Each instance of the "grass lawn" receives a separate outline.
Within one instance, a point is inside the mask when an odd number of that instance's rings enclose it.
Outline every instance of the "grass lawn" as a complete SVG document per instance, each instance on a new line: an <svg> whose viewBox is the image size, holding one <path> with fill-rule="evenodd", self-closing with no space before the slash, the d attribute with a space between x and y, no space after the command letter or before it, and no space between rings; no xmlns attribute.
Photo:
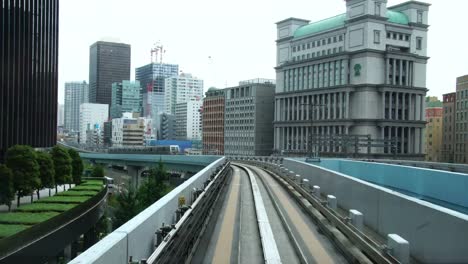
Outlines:
<svg viewBox="0 0 468 264"><path fill-rule="evenodd" d="M77 186L68 190L69 191L101 191L103 187L100 185L88 185L82 186L84 185L81 185Z"/></svg>
<svg viewBox="0 0 468 264"><path fill-rule="evenodd" d="M0 224L0 238L4 238L12 235L17 233L30 227L31 226L25 225L12 225Z"/></svg>
<svg viewBox="0 0 468 264"><path fill-rule="evenodd" d="M60 214L61 213L53 212L32 213L24 212L26 213L20 212L12 212L10 213L4 213L0 214L0 223L15 224L22 224L31 225L39 223L47 220L55 216Z"/></svg>
<svg viewBox="0 0 468 264"><path fill-rule="evenodd" d="M40 199L41 200L36 201L36 203L61 203L65 204L72 203L78 204L84 202L90 198L91 197L85 196L51 196L53 197L48 197Z"/></svg>
<svg viewBox="0 0 468 264"><path fill-rule="evenodd" d="M56 212L64 212L76 206L78 204L70 204L50 203L34 203L32 204L24 205L19 207L16 211L23 212L49 212L47 211Z"/></svg>
<svg viewBox="0 0 468 264"><path fill-rule="evenodd" d="M97 194L99 192L97 191L68 191L64 192L56 194L56 196L93 196Z"/></svg>

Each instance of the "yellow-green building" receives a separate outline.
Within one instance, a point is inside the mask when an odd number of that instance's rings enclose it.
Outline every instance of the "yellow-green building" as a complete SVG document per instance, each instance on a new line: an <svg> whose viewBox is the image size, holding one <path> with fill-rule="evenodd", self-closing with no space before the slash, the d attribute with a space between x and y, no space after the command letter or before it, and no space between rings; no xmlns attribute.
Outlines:
<svg viewBox="0 0 468 264"><path fill-rule="evenodd" d="M426 97L426 107L425 112L427 124L426 125L425 137L426 161L442 162L442 143L443 121L443 103L436 98L438 97Z"/></svg>

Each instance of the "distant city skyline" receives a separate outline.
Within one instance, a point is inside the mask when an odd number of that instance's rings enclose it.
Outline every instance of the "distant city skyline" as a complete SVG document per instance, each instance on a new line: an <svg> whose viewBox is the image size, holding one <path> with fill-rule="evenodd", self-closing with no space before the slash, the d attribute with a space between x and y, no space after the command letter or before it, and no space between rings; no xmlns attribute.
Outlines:
<svg viewBox="0 0 468 264"><path fill-rule="evenodd" d="M161 41L166 51L163 62L178 64L183 72L191 72L205 81L205 91L212 86L220 88L236 86L240 80L261 77L275 79L275 70L276 50L274 23L286 17L294 17L317 21L346 11L342 0L321 1L317 6L318 1L289 1L287 5L281 3L264 0L249 2L244 0L228 3L221 3L209 0L184 3L184 10L179 10L179 3L170 1L159 3L147 0L142 0L137 4L131 4L122 0L104 0L98 1L84 0L79 2L69 1L61 3L60 13L59 102L63 103L64 82L88 80L89 48L93 43L109 36L116 38L132 46L131 80L134 80L134 68L148 64L151 60L150 50L155 42ZM454 18L461 18L468 7L468 1L461 0L445 1L425 0L431 5L429 44L428 54L430 58L427 77L429 90L428 95L441 97L443 93L455 89L457 77L468 73L468 53L461 52L468 41L468 36L461 34L463 25L454 22ZM407 1L401 0L387 0L390 7ZM137 14L131 19L122 19L121 14ZM178 10L177 12L167 12L157 13L157 10ZM448 48L447 36L450 36L450 48ZM171 26L167 26L167 21L171 21ZM84 12L87 19L81 18Z"/></svg>

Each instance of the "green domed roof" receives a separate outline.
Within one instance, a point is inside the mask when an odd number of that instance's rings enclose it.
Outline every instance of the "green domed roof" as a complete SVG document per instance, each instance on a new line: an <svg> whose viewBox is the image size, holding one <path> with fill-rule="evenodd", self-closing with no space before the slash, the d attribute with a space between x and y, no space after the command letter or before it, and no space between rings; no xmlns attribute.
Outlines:
<svg viewBox="0 0 468 264"><path fill-rule="evenodd" d="M215 91L219 90L218 89L214 87L210 87L208 90L208 92Z"/></svg>
<svg viewBox="0 0 468 264"><path fill-rule="evenodd" d="M344 27L346 20L346 14L342 14L337 16L329 18L316 22L311 23L298 28L294 33L294 38L298 38L303 37L309 35L327 31L339 28ZM403 13L390 10L387 10L386 17L388 18L388 22L398 24L408 25L409 21L408 17Z"/></svg>

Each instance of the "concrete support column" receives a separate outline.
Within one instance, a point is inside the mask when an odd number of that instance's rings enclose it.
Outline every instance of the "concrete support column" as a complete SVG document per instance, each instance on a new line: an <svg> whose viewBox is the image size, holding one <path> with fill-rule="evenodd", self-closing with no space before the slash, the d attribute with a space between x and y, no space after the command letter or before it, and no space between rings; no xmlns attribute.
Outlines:
<svg viewBox="0 0 468 264"><path fill-rule="evenodd" d="M344 93L342 92L340 92L340 97L339 110L340 108L339 113L339 118L342 119L343 119L344 114L343 109L344 111Z"/></svg>
<svg viewBox="0 0 468 264"><path fill-rule="evenodd" d="M405 109L406 111L406 103L405 101L406 93L402 93L402 109L401 120L406 120Z"/></svg>
<svg viewBox="0 0 468 264"><path fill-rule="evenodd" d="M396 92L398 93L395 93L396 97L395 115L395 120L399 120L400 116L399 118L399 97L400 93Z"/></svg>
<svg viewBox="0 0 468 264"><path fill-rule="evenodd" d="M71 261L72 257L72 248L70 243L69 245L67 245L64 249L64 259L65 263L67 263Z"/></svg>
<svg viewBox="0 0 468 264"><path fill-rule="evenodd" d="M410 93L409 96L409 118L407 118L411 121L414 120L415 116L415 114L413 113L415 113L413 97L414 97L413 94Z"/></svg>
<svg viewBox="0 0 468 264"><path fill-rule="evenodd" d="M424 96L420 96L421 98L421 114L420 119L421 121L425 121L425 109L426 103L425 98Z"/></svg>
<svg viewBox="0 0 468 264"><path fill-rule="evenodd" d="M399 85L404 85L403 81L402 83L403 71L403 60L400 59L399 62Z"/></svg>
<svg viewBox="0 0 468 264"><path fill-rule="evenodd" d="M300 149L299 147L300 143L299 145L300 141L300 136L299 131L300 127L295 127L295 133L296 141L296 145L295 150L299 150Z"/></svg>
<svg viewBox="0 0 468 264"><path fill-rule="evenodd" d="M388 58L385 59L386 64L385 77L385 84L390 84L389 76L390 70L390 62Z"/></svg>
<svg viewBox="0 0 468 264"><path fill-rule="evenodd" d="M339 129L338 133L339 131L339 135L342 135L343 133L343 126L339 126L338 130ZM339 152L342 152L343 151L342 146L342 144L340 144L339 147Z"/></svg>
<svg viewBox="0 0 468 264"><path fill-rule="evenodd" d="M421 115L422 102L421 97L420 95L419 95L414 96L416 97L416 107L415 120L417 121L422 120L420 119Z"/></svg>
<svg viewBox="0 0 468 264"><path fill-rule="evenodd" d="M350 117L350 112L349 114L350 108L350 104L349 106L350 98L350 92L346 92L346 105L345 109L346 113L346 118L349 119Z"/></svg>
<svg viewBox="0 0 468 264"><path fill-rule="evenodd" d="M421 152L421 129L419 128L415 128L415 154L420 154Z"/></svg>
<svg viewBox="0 0 468 264"><path fill-rule="evenodd" d="M408 85L412 87L413 85L413 62L410 61L408 67L409 65L408 71L409 75L408 76L408 83L409 83Z"/></svg>
<svg viewBox="0 0 468 264"><path fill-rule="evenodd" d="M386 93L384 90L382 93L382 117L383 119L387 118L385 116L386 100L385 101L386 97Z"/></svg>
<svg viewBox="0 0 468 264"><path fill-rule="evenodd" d="M327 104L328 110L327 117L325 118L331 119L331 93L327 93Z"/></svg>
<svg viewBox="0 0 468 264"><path fill-rule="evenodd" d="M392 85L396 85L396 59L392 59L393 61L393 71L392 75L393 73L392 80Z"/></svg>
<svg viewBox="0 0 468 264"><path fill-rule="evenodd" d="M405 84L403 85L408 86L409 86L409 61L407 60L405 60L405 70L406 68L405 75Z"/></svg>
<svg viewBox="0 0 468 264"><path fill-rule="evenodd" d="M339 108L338 107L338 93L334 93L334 119L337 119L338 117L338 113L337 113Z"/></svg>
<svg viewBox="0 0 468 264"><path fill-rule="evenodd" d="M389 92L389 119L393 119L392 111L393 109L393 92Z"/></svg>
<svg viewBox="0 0 468 264"><path fill-rule="evenodd" d="M321 121L322 119L323 121L326 117L325 116L325 107L322 107ZM323 104L325 104L325 94L322 94L321 97L321 104L325 105Z"/></svg>
<svg viewBox="0 0 468 264"><path fill-rule="evenodd" d="M405 127L400 127L401 132L400 141L401 139L400 152L402 154L406 153L404 151L405 134Z"/></svg>

